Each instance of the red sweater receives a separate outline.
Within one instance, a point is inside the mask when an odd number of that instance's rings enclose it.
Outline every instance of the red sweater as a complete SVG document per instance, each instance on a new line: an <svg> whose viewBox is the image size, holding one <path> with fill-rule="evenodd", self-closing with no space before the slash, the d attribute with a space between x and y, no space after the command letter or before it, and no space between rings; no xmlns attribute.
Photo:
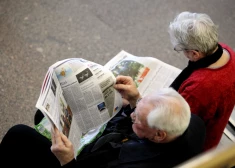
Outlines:
<svg viewBox="0 0 235 168"><path fill-rule="evenodd" d="M189 103L192 113L196 114L201 117L204 121L206 125L207 133L206 140L204 150L207 150L218 145L223 134L223 132L226 126L235 104L235 52L228 46L224 44L221 44L222 47L229 52L230 56L230 60L226 65L222 67L217 69L213 69L203 68L196 70L191 74L189 78L184 81L181 85L178 91L186 100Z"/></svg>

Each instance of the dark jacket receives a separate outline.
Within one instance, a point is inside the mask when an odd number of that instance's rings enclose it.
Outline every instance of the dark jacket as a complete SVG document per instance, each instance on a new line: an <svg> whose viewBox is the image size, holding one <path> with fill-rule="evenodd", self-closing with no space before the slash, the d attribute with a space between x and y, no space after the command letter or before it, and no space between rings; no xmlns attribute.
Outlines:
<svg viewBox="0 0 235 168"><path fill-rule="evenodd" d="M129 114L126 118L120 113L115 116L111 121L109 121L103 135L94 142L84 148L84 149L77 158L63 167L79 168L77 167L91 167L95 166L97 168L110 167L125 168L130 167L137 168L168 167L172 167L177 165L181 163L202 152L202 148L204 143L205 135L205 127L203 122L200 118L193 114L191 116L190 124L188 128L184 133L184 134L172 142L168 143L160 144L154 143L146 139L140 139L133 133L131 120L129 116L131 112L129 108L124 111ZM102 138L101 140L98 139Z"/></svg>

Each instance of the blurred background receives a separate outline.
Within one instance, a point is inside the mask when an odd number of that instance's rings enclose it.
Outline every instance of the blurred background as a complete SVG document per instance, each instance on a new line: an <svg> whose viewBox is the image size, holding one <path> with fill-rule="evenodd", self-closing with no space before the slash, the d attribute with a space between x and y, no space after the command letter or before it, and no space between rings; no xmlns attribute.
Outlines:
<svg viewBox="0 0 235 168"><path fill-rule="evenodd" d="M80 57L103 65L122 50L124 50L134 55L155 57L165 62L182 69L186 66L187 60L182 53L174 52L167 31L169 24L179 12L186 11L206 13L211 16L212 20L219 25L219 36L220 42L226 43L235 49L235 0L179 0L175 1L167 0L62 0L0 0L0 141L11 126L21 123L33 126L33 119L35 112L35 105L38 98L44 76L47 71L49 66L57 61L67 58L76 57Z"/></svg>

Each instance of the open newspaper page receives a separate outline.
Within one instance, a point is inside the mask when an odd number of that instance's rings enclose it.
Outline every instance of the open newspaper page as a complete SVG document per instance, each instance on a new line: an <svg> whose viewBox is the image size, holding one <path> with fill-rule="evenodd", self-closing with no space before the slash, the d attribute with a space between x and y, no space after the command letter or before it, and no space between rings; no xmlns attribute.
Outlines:
<svg viewBox="0 0 235 168"><path fill-rule="evenodd" d="M36 107L42 111L48 118L48 120L45 119L35 128L50 139L50 134L49 130L51 125L49 120L61 131L67 136L74 145L75 153L79 154L84 145L91 142L95 137L101 134L105 127L105 123L111 119L122 107L122 99L120 94L112 87L115 82L115 78L111 71L96 63L78 58L71 58L58 62L50 67L43 83L42 90L39 98Z"/></svg>
<svg viewBox="0 0 235 168"><path fill-rule="evenodd" d="M169 87L169 86L178 75L181 71L181 70L162 61L152 57L147 57L135 56L125 51L122 51L119 53L112 59L107 63L106 62L105 67L111 70L115 76L120 75L131 76L135 82L135 83L138 88L138 89L142 96L144 96L157 90L164 87Z"/></svg>

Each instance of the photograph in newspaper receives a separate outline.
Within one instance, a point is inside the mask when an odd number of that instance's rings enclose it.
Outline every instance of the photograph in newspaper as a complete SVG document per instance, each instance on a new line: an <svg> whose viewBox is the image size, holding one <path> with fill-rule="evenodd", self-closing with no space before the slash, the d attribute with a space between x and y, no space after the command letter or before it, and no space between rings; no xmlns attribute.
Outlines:
<svg viewBox="0 0 235 168"><path fill-rule="evenodd" d="M121 74L121 75L128 76L132 77L137 87L138 87L140 83L144 80L145 77L148 73L150 69L148 68L150 67L146 67L142 64L138 62L131 60L123 60L117 65L111 69L109 69L113 72L114 76L117 76Z"/></svg>
<svg viewBox="0 0 235 168"><path fill-rule="evenodd" d="M71 127L72 119L73 115L71 110L69 106L68 105L66 106L61 98L60 100L61 110L62 108L60 115L60 125L62 129L63 134L67 136L68 138L69 134L70 128Z"/></svg>

